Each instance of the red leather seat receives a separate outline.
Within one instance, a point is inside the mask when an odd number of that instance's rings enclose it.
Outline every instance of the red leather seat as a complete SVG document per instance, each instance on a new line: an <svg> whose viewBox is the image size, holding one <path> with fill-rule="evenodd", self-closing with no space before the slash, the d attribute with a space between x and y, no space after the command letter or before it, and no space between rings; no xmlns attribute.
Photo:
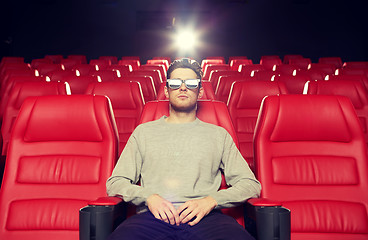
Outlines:
<svg viewBox="0 0 368 240"><path fill-rule="evenodd" d="M132 57L130 58L126 57L122 57L121 61L120 59L118 63L120 65L131 65L133 70L134 72L134 70L138 70L139 69L141 64L140 63L139 57Z"/></svg>
<svg viewBox="0 0 368 240"><path fill-rule="evenodd" d="M278 65L282 65L282 61L279 56L270 57L264 56L262 56L260 61L260 65L265 66L263 67L267 70L272 70Z"/></svg>
<svg viewBox="0 0 368 240"><path fill-rule="evenodd" d="M229 62L230 69L234 71L239 71L239 66L242 65L252 65L253 63L251 59L234 59Z"/></svg>
<svg viewBox="0 0 368 240"><path fill-rule="evenodd" d="M109 65L118 64L118 58L115 56L99 56L99 59L102 60L108 60L110 63L111 64Z"/></svg>
<svg viewBox="0 0 368 240"><path fill-rule="evenodd" d="M199 100L198 103L197 117L201 120L212 124L220 126L226 129L232 137L236 145L239 146L237 138L227 107L223 102L208 100ZM169 103L166 99L162 101L154 101L146 103L141 118L140 123L156 120L164 115L169 116ZM244 221L242 207L226 209L223 211L234 217L238 222L244 226ZM226 184L223 177L222 187L225 188Z"/></svg>
<svg viewBox="0 0 368 240"><path fill-rule="evenodd" d="M95 76L99 77L99 80L103 82L112 81L118 81L119 79L117 72L118 71L109 70L105 69L103 70L95 71L90 73L91 76Z"/></svg>
<svg viewBox="0 0 368 240"><path fill-rule="evenodd" d="M74 66L72 70L76 72L77 76L88 76L92 73L96 71L95 66L88 64L79 64L75 66Z"/></svg>
<svg viewBox="0 0 368 240"><path fill-rule="evenodd" d="M81 64L87 64L87 59L85 55L79 54L80 55L76 54L72 54L74 55L69 55L68 54L67 59L74 59L78 60Z"/></svg>
<svg viewBox="0 0 368 240"><path fill-rule="evenodd" d="M67 84L59 82L42 82L37 80L30 82L17 82L11 90L9 97L4 110L2 126L1 127L1 133L3 141L2 155L7 155L8 141L9 143L11 133L16 117L17 117L22 104L27 97L33 96L56 95L66 95L69 87Z"/></svg>
<svg viewBox="0 0 368 240"><path fill-rule="evenodd" d="M223 101L221 102L227 103L231 88L233 82L238 81L245 81L250 79L248 77L248 79L242 76L221 76L219 79L216 90L215 91L216 100Z"/></svg>
<svg viewBox="0 0 368 240"><path fill-rule="evenodd" d="M336 69L338 69L342 67L343 65L341 57L321 57L318 59L318 63L326 64L330 64L334 65Z"/></svg>
<svg viewBox="0 0 368 240"><path fill-rule="evenodd" d="M108 97L111 101L112 106L119 136L119 155L125 146L128 139L135 128L138 124L145 103L144 101L141 88L139 82L131 82L127 81L125 82L112 82L90 83L86 91L86 94L99 95L103 95Z"/></svg>
<svg viewBox="0 0 368 240"><path fill-rule="evenodd" d="M344 80L334 81L330 80L328 81L313 81L309 82L306 86L306 93L314 95L340 95L348 97L352 102L361 123L366 141L368 145L368 93L361 81L357 80Z"/></svg>
<svg viewBox="0 0 368 240"><path fill-rule="evenodd" d="M114 64L116 65L112 65L107 68L109 70L115 71L117 72L117 76L120 77L128 76L133 70L132 66L130 65L118 65Z"/></svg>
<svg viewBox="0 0 368 240"><path fill-rule="evenodd" d="M289 60L289 64L295 65L299 67L300 69L304 69L304 70L308 69L311 63L311 59L309 58L294 58Z"/></svg>
<svg viewBox="0 0 368 240"><path fill-rule="evenodd" d="M214 90L215 91L217 87L218 81L221 76L242 76L242 74L240 72L231 70L214 70L213 72L212 70L208 81L211 82L212 86Z"/></svg>
<svg viewBox="0 0 368 240"><path fill-rule="evenodd" d="M111 67L111 60L105 59L93 59L91 60L90 60L89 64L93 66L94 66L94 67L96 71L103 70L107 69L110 65Z"/></svg>
<svg viewBox="0 0 368 240"><path fill-rule="evenodd" d="M167 71L165 67L165 65L161 64L154 64L153 63L149 64L141 65L140 68L142 70L158 70L160 72L161 80L162 82L166 82L166 77Z"/></svg>
<svg viewBox="0 0 368 240"><path fill-rule="evenodd" d="M320 63L311 63L310 68L310 70L312 70L316 69L321 71L327 75L333 75L335 74L335 70L337 69L334 64Z"/></svg>
<svg viewBox="0 0 368 240"><path fill-rule="evenodd" d="M74 96L53 96L31 97L24 102L14 126L14 130L11 137L2 187L0 191L0 239L13 240L23 239L54 240L79 240L79 221L78 210L90 201L95 199L99 196L106 196L106 179L110 176L118 156L117 134L110 103L108 99L102 96L78 95Z"/></svg>
<svg viewBox="0 0 368 240"><path fill-rule="evenodd" d="M211 64L225 64L225 61L222 59L204 59L201 61L201 65L202 71L204 71L206 67L206 65Z"/></svg>
<svg viewBox="0 0 368 240"><path fill-rule="evenodd" d="M255 168L253 152L253 136L256 123L260 106L263 98L270 95L288 94L288 91L283 82L259 81L239 81L234 83L233 83L227 104L232 121L239 141L239 149L242 155L247 161L250 167L254 172Z"/></svg>
<svg viewBox="0 0 368 240"><path fill-rule="evenodd" d="M99 80L97 76L68 76L64 78L64 80L66 83L67 81L70 86L71 94L84 94L87 88L90 83L95 83L99 82Z"/></svg>
<svg viewBox="0 0 368 240"><path fill-rule="evenodd" d="M152 77L155 85L155 89L157 93L158 91L158 90L160 87L161 83L162 83L164 78L161 75L160 71L158 70L143 70L139 69L131 72L130 76L148 76Z"/></svg>
<svg viewBox="0 0 368 240"><path fill-rule="evenodd" d="M203 75L202 80L209 80L210 75L212 71L219 70L230 70L230 66L227 64L207 64L203 70Z"/></svg>
<svg viewBox="0 0 368 240"><path fill-rule="evenodd" d="M43 58L51 60L54 64L60 64L63 59L64 59L63 55L57 54L53 55L45 55L45 57Z"/></svg>
<svg viewBox="0 0 368 240"><path fill-rule="evenodd" d="M164 65L165 69L165 71L167 71L171 62L171 60L170 59L165 58L164 60L163 58L159 59L158 58L156 59L151 59L147 60L147 65ZM169 59L170 61L170 62L169 64Z"/></svg>
<svg viewBox="0 0 368 240"><path fill-rule="evenodd" d="M284 55L283 60L283 64L289 64L290 60L293 59L297 59L304 58L303 55L297 54L286 54L288 55Z"/></svg>
<svg viewBox="0 0 368 240"><path fill-rule="evenodd" d="M261 107L254 138L255 157L257 168L257 176L262 184L261 197L280 201L283 205L291 210L291 239L296 240L316 239L323 240L368 239L368 166L367 151L361 126L351 101L347 97L341 96L311 95L281 95L266 97Z"/></svg>
<svg viewBox="0 0 368 240"><path fill-rule="evenodd" d="M242 73L243 76L248 77L254 76L254 72L258 71L265 70L264 66L259 64L245 65L243 65L243 64L239 66L239 70L238 71Z"/></svg>
<svg viewBox="0 0 368 240"><path fill-rule="evenodd" d="M368 69L368 61L347 61L349 62L344 62L343 67L344 68L357 68Z"/></svg>
<svg viewBox="0 0 368 240"><path fill-rule="evenodd" d="M281 82L283 82L285 85L287 89L289 94L303 94L304 87L306 82L311 81L311 79L308 75L304 75L302 74L294 76L292 75L285 75L281 74L281 75L275 77L274 81Z"/></svg>
<svg viewBox="0 0 368 240"><path fill-rule="evenodd" d="M153 80L153 78L149 76L126 76L120 78L119 81L132 81L139 82L141 86L144 99L145 103L146 102L158 99L157 98L157 95Z"/></svg>

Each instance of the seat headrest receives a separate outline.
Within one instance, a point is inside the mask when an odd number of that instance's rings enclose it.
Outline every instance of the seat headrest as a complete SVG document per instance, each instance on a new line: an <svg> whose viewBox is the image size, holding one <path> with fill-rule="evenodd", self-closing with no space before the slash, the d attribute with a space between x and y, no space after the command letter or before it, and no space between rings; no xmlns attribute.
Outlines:
<svg viewBox="0 0 368 240"><path fill-rule="evenodd" d="M346 118L348 117L341 106L343 104L349 104L351 109L354 109L349 99L345 97L339 96L313 95L281 95L265 97L262 108L267 109L272 109L273 114L269 116L271 121L275 121L273 130L270 136L271 141L277 142L294 141L321 141L348 142L352 139Z"/></svg>
<svg viewBox="0 0 368 240"><path fill-rule="evenodd" d="M92 83L88 88L87 93L90 94L100 95L104 95L108 96L111 101L112 105L114 109L135 109L144 104L140 83L136 82L101 82L99 83Z"/></svg>
<svg viewBox="0 0 368 240"><path fill-rule="evenodd" d="M96 115L96 109L107 111L110 106L109 100L103 96L81 95L69 96L48 96L27 98L21 110L29 111L29 114L24 132L24 141L29 142L58 141L84 141L95 142L102 141L102 133L100 127L101 123Z"/></svg>

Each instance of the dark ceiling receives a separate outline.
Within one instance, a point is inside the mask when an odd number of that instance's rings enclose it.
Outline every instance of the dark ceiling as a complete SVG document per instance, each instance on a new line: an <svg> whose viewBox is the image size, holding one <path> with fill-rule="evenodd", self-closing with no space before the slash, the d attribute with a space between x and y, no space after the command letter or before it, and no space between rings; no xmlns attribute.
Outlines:
<svg viewBox="0 0 368 240"><path fill-rule="evenodd" d="M345 61L368 61L368 32L367 1L297 0L189 0L136 0L132 1L118 0L92 0L88 1L76 0L40 0L24 2L8 0L0 9L1 24L1 37L0 56L23 56L28 60L42 57L47 54L84 54L90 59L105 55L123 56L138 55L144 61L155 56L163 56L178 57L178 52L173 48L171 36L182 25L191 25L201 33L202 45L189 55L199 60L209 56L233 56L244 55L256 62L263 55L301 54L315 61L321 56L340 56Z"/></svg>

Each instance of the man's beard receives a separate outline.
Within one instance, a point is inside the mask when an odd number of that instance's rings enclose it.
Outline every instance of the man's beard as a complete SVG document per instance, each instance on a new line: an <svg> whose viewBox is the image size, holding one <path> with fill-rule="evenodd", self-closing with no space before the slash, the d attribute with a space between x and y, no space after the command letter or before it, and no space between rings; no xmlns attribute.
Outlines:
<svg viewBox="0 0 368 240"><path fill-rule="evenodd" d="M187 106L177 106L173 104L170 104L172 110L176 111L174 112L179 112L188 113L192 112L192 111L197 109L197 103L195 103L195 104Z"/></svg>

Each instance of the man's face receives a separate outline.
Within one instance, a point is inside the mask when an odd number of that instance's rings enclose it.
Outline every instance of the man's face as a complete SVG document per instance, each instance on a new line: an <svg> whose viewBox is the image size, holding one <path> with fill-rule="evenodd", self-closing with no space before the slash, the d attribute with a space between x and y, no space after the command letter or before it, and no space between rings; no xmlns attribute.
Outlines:
<svg viewBox="0 0 368 240"><path fill-rule="evenodd" d="M171 89L165 86L165 96L169 99L172 109L178 112L189 112L196 109L196 105L197 99L202 96L203 92L203 88L188 89L183 82L179 89ZM198 78L195 72L188 68L176 68L171 74L170 79L179 79L183 80L192 79L196 79Z"/></svg>

